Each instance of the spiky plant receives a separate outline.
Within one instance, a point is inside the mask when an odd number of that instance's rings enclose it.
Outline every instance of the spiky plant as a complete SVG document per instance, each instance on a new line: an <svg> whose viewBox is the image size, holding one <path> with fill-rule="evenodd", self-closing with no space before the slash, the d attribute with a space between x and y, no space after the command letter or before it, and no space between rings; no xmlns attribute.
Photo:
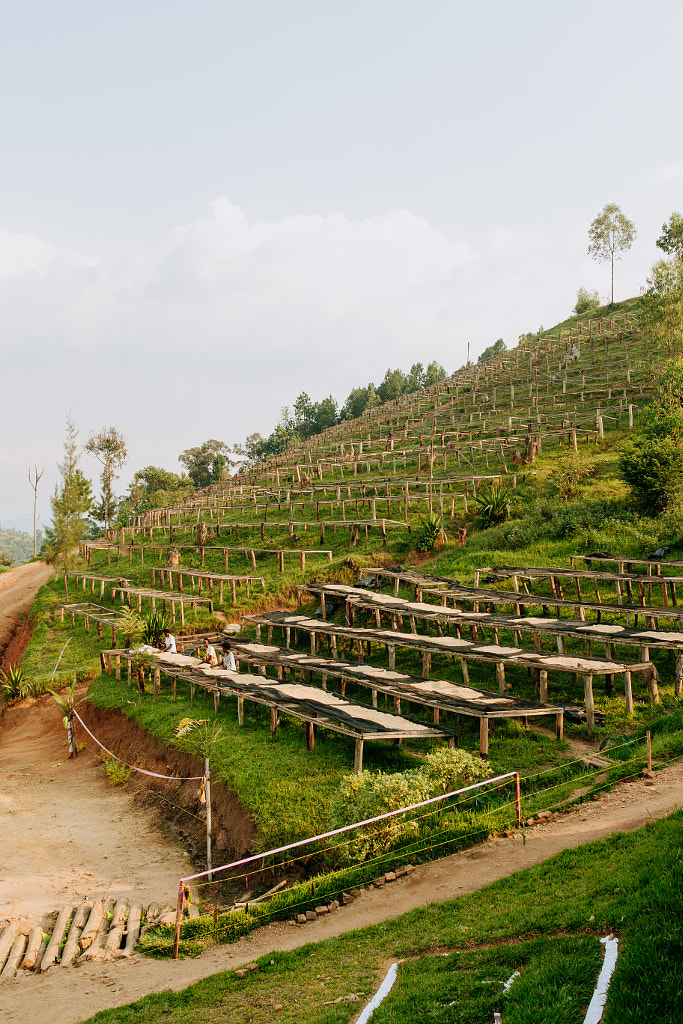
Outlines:
<svg viewBox="0 0 683 1024"><path fill-rule="evenodd" d="M29 695L31 691L30 685L26 679L23 667L18 663L11 665L0 673L1 685L5 701L8 703L14 700L21 699Z"/></svg>
<svg viewBox="0 0 683 1024"><path fill-rule="evenodd" d="M489 527L504 522L509 518L510 510L510 493L508 488L501 483L494 482L487 488L482 488L476 498L477 510L477 520L482 527Z"/></svg>

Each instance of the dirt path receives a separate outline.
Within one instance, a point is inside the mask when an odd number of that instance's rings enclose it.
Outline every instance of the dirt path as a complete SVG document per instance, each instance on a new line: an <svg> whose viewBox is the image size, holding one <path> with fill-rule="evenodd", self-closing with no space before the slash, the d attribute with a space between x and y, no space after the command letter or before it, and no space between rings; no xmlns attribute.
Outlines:
<svg viewBox="0 0 683 1024"><path fill-rule="evenodd" d="M0 575L0 667L17 661L23 652L30 636L30 631L22 631L19 622L20 618L28 613L38 590L51 576L53 569L40 561L19 566Z"/></svg>
<svg viewBox="0 0 683 1024"><path fill-rule="evenodd" d="M187 871L188 857L178 844L171 843L152 825L152 815L138 806L126 791L110 785L95 755L86 749L74 760L68 761L62 717L51 696L45 696L8 709L0 726L0 919L14 918L35 920L68 900L93 895L123 895L139 900L171 902L181 874Z"/></svg>
<svg viewBox="0 0 683 1024"><path fill-rule="evenodd" d="M28 972L2 985L0 1022L22 1022L31 1018L39 1007L49 1001L51 1024L73 1024L102 1009L125 1004L150 993L182 988L210 974L242 964L274 950L286 950L393 917L433 901L441 902L475 890L562 851L619 831L632 830L683 805L683 765L677 764L658 774L654 786L641 780L619 786L611 793L574 809L552 823L529 830L525 846L520 835L492 840L472 850L420 867L412 874L385 888L364 892L353 904L303 927L277 922L232 945L213 948L197 959L174 962L134 958L98 966L52 970L40 978ZM14 883L25 894L28 886L41 886L42 897L59 892L62 897L126 881L137 891L144 890L170 902L183 861L153 839L143 820L133 817L126 796L106 788L102 793L95 768L89 765L81 776L83 762L51 768L57 758L53 746L40 754L39 740L17 731L15 738L26 737L26 748L15 747L12 756L38 759L32 774L38 775L30 801L21 783L29 779L26 768L3 776L14 781L13 808L5 818L13 829L13 842L2 844L2 856L13 858ZM73 792L81 800L79 821L58 809L71 803ZM45 879L46 850L52 849L53 878ZM64 845L57 851L56 830L62 822ZM109 848L109 867L104 866L102 850ZM42 871L34 865L42 855ZM13 845L21 843L21 850L12 852ZM26 906L26 895L16 899ZM88 802L84 789L93 795ZM117 836L124 850L117 849Z"/></svg>

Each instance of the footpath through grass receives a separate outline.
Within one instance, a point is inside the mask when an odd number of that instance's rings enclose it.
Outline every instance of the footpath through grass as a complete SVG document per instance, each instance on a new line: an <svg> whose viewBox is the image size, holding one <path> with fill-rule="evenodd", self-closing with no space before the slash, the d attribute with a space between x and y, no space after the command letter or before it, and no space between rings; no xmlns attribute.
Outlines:
<svg viewBox="0 0 683 1024"><path fill-rule="evenodd" d="M169 1020L199 1024L287 1021L310 1024L345 1024L359 1012L359 1002L328 1003L354 992L365 1003L392 961L402 960L396 985L373 1017L373 1024L437 1021L490 1024L495 1010L503 1013L504 1024L581 1024L603 960L599 937L612 933L620 936L619 956L609 991L603 1024L647 1024L680 1021L683 975L683 811L644 829L614 836L571 850L457 900L430 905L395 919L289 952L269 953L257 961L260 969L240 979L232 972L218 973L180 992L151 995L131 1005L101 1012L90 1018L91 1024L152 1024ZM505 994L503 984L517 970L521 973Z"/></svg>

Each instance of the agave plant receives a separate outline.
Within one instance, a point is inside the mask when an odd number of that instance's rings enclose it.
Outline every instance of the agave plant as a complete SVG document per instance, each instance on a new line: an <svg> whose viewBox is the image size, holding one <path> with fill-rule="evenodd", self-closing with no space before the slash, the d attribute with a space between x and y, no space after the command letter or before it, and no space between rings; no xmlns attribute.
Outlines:
<svg viewBox="0 0 683 1024"><path fill-rule="evenodd" d="M432 551L435 547L448 542L448 536L443 526L443 520L441 516L435 512L430 512L426 517L421 520L421 524L417 536L416 549L423 552Z"/></svg>
<svg viewBox="0 0 683 1024"><path fill-rule="evenodd" d="M145 643L151 646L162 646L164 641L164 631L170 627L170 621L168 617L163 615L158 612L154 612L144 618L142 635Z"/></svg>
<svg viewBox="0 0 683 1024"><path fill-rule="evenodd" d="M477 520L484 527L492 526L506 521L510 513L510 496L509 489L500 483L493 483L486 489L481 489L475 500L478 508Z"/></svg>
<svg viewBox="0 0 683 1024"><path fill-rule="evenodd" d="M13 700L20 699L30 695L31 689L30 685L26 679L23 667L17 663L1 671L2 689L5 699L8 703Z"/></svg>

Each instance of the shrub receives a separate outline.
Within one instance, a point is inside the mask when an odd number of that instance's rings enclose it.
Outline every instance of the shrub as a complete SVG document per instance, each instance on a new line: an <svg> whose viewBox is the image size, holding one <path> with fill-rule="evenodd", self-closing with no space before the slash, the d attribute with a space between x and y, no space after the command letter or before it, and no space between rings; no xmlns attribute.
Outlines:
<svg viewBox="0 0 683 1024"><path fill-rule="evenodd" d="M478 511L476 520L484 527L490 527L506 521L510 514L510 493L508 488L500 483L493 483L486 489L481 489L476 499Z"/></svg>
<svg viewBox="0 0 683 1024"><path fill-rule="evenodd" d="M619 462L619 467L622 477L630 487L638 504L652 514L657 514L675 503L683 492L683 447L672 437L655 437L641 436L629 440L624 447Z"/></svg>
<svg viewBox="0 0 683 1024"><path fill-rule="evenodd" d="M478 757L465 751L440 748L427 755L423 764L419 768L400 773L389 774L366 771L342 778L336 798L332 804L333 827L339 827L350 822L368 819L450 791L472 782L487 778L492 774L488 765ZM378 822L353 833L353 856L361 861L387 853L392 847L414 838L420 831L421 814L418 810L415 816L408 814Z"/></svg>
<svg viewBox="0 0 683 1024"><path fill-rule="evenodd" d="M597 290L590 291L582 286L578 288L576 303L573 312L578 315L587 312L600 306L600 297Z"/></svg>
<svg viewBox="0 0 683 1024"><path fill-rule="evenodd" d="M162 646L164 641L164 631L170 627L170 619L157 611L144 617L142 632L142 637L145 643L151 646Z"/></svg>
<svg viewBox="0 0 683 1024"><path fill-rule="evenodd" d="M572 451L558 459L552 474L552 479L559 495L565 498L572 497L576 492L579 482L592 472L592 464L582 455Z"/></svg>
<svg viewBox="0 0 683 1024"><path fill-rule="evenodd" d="M426 518L422 519L418 533L415 546L417 551L423 552L432 551L435 547L448 542L448 536L443 526L443 522L442 517L435 512L430 512Z"/></svg>
<svg viewBox="0 0 683 1024"><path fill-rule="evenodd" d="M17 663L2 671L0 676L4 697L7 702L23 698L30 695L31 691L30 683L26 680L24 670L21 665Z"/></svg>

